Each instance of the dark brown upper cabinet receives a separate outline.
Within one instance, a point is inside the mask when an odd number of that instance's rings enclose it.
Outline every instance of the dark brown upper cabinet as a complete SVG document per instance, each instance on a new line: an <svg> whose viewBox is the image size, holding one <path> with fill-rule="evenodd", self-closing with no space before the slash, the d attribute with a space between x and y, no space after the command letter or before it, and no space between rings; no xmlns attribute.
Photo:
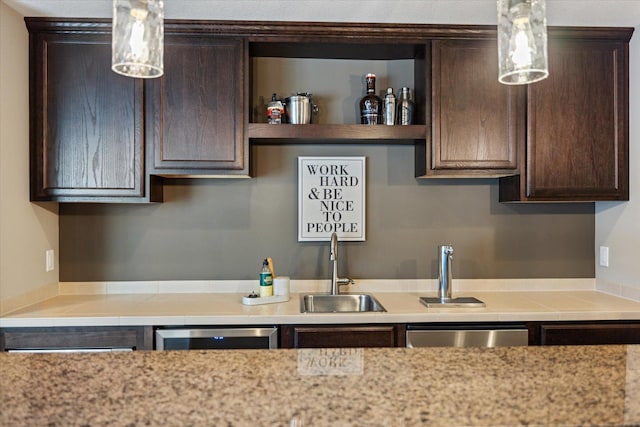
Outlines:
<svg viewBox="0 0 640 427"><path fill-rule="evenodd" d="M521 153L522 171L521 176L500 178L500 201L575 201L628 200L628 43L634 29L603 29L559 30L549 34L549 78L527 86L527 136L526 151Z"/></svg>
<svg viewBox="0 0 640 427"><path fill-rule="evenodd" d="M30 35L30 139L31 161L30 197L32 201L111 201L144 202L152 198L145 184L144 163L144 147L143 86L141 81L121 76L111 71L111 41L110 32L76 33L47 21L34 21L26 19Z"/></svg>
<svg viewBox="0 0 640 427"><path fill-rule="evenodd" d="M517 156L518 150L522 149L524 141L524 97L522 88L500 84L497 79L498 72L497 45L496 40L434 40L432 44L431 79L431 143L416 145L416 175L420 177L493 177L519 174Z"/></svg>
<svg viewBox="0 0 640 427"><path fill-rule="evenodd" d="M509 87L497 83L496 26L290 22L193 21L165 21L165 76L144 81L120 76L110 70L111 21L104 19L25 18L30 34L30 94L31 200L133 202L162 201L161 177L200 176L249 176L249 143L355 143L414 144L417 177L500 177L500 202L628 200L628 44L634 28L549 27L549 79L523 87ZM310 59L327 83L327 93L315 93L329 110L340 102L341 111L353 110L353 117L304 125L269 125L261 121L265 105L258 100L270 97L274 84L261 82L257 75L279 59L288 59L289 75L302 78L286 91L313 91L314 78L306 74ZM384 61L390 77L402 69L403 84L413 87L416 123L410 126L358 125L354 109L363 92L359 78L368 72L370 61ZM357 72L344 73L331 65L340 59L356 62ZM386 84L381 80L377 91L382 95ZM399 86L390 78L387 85Z"/></svg>
<svg viewBox="0 0 640 427"><path fill-rule="evenodd" d="M152 147L148 161L150 173L166 177L179 176L249 175L248 142L245 136L245 121L246 54L245 43L242 38L228 38L211 35L180 35L168 33L165 37L164 77L146 81L146 104L147 136Z"/></svg>

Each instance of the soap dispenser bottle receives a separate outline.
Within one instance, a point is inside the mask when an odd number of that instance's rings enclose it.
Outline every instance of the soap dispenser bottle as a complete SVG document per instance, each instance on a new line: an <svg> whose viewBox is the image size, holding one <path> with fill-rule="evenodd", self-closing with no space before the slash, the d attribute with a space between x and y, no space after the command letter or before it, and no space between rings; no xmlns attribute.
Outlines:
<svg viewBox="0 0 640 427"><path fill-rule="evenodd" d="M269 268L268 261L266 258L263 262L261 271L260 272L260 282L259 280L260 297L268 297L273 296L273 277L270 269Z"/></svg>

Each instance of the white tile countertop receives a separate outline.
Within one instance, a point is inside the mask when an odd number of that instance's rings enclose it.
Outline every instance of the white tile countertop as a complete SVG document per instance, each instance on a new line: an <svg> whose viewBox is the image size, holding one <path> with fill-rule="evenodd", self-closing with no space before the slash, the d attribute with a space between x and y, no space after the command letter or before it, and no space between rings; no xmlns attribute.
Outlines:
<svg viewBox="0 0 640 427"><path fill-rule="evenodd" d="M473 296L485 302L485 308L427 308L418 299L423 296L435 296L435 280L362 280L344 291L373 294L385 308L387 312L371 313L300 313L300 295L307 293L326 292L328 281L292 281L290 298L288 302L250 306L242 304L242 298L255 288L254 281L180 282L122 282L60 283L58 296L12 311L0 318L0 327L69 326L224 325L263 324L362 323L472 322L513 321L606 320L640 320L640 302L608 294L597 290L593 279L527 279L519 280L504 279L500 280L458 280L454 282L454 297Z"/></svg>

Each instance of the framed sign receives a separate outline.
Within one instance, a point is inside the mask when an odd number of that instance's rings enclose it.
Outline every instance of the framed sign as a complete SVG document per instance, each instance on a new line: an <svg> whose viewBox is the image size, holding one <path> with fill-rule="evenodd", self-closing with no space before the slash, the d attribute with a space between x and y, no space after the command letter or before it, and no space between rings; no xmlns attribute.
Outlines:
<svg viewBox="0 0 640 427"><path fill-rule="evenodd" d="M342 241L365 241L365 157L298 157L298 241L328 241L334 231Z"/></svg>

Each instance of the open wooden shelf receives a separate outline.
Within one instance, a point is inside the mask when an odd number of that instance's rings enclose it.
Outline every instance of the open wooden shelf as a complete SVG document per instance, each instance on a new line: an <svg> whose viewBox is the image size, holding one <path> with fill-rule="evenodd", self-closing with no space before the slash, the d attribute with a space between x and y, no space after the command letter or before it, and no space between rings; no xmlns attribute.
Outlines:
<svg viewBox="0 0 640 427"><path fill-rule="evenodd" d="M325 142L335 142L347 140L354 143L361 142L383 141L390 144L395 140L400 144L425 139L427 135L427 127L423 125L414 125L398 126L350 124L346 125L338 124L313 124L297 125L287 124L277 125L250 123L248 129L249 139L269 141L295 140L295 143L307 141L312 143Z"/></svg>

